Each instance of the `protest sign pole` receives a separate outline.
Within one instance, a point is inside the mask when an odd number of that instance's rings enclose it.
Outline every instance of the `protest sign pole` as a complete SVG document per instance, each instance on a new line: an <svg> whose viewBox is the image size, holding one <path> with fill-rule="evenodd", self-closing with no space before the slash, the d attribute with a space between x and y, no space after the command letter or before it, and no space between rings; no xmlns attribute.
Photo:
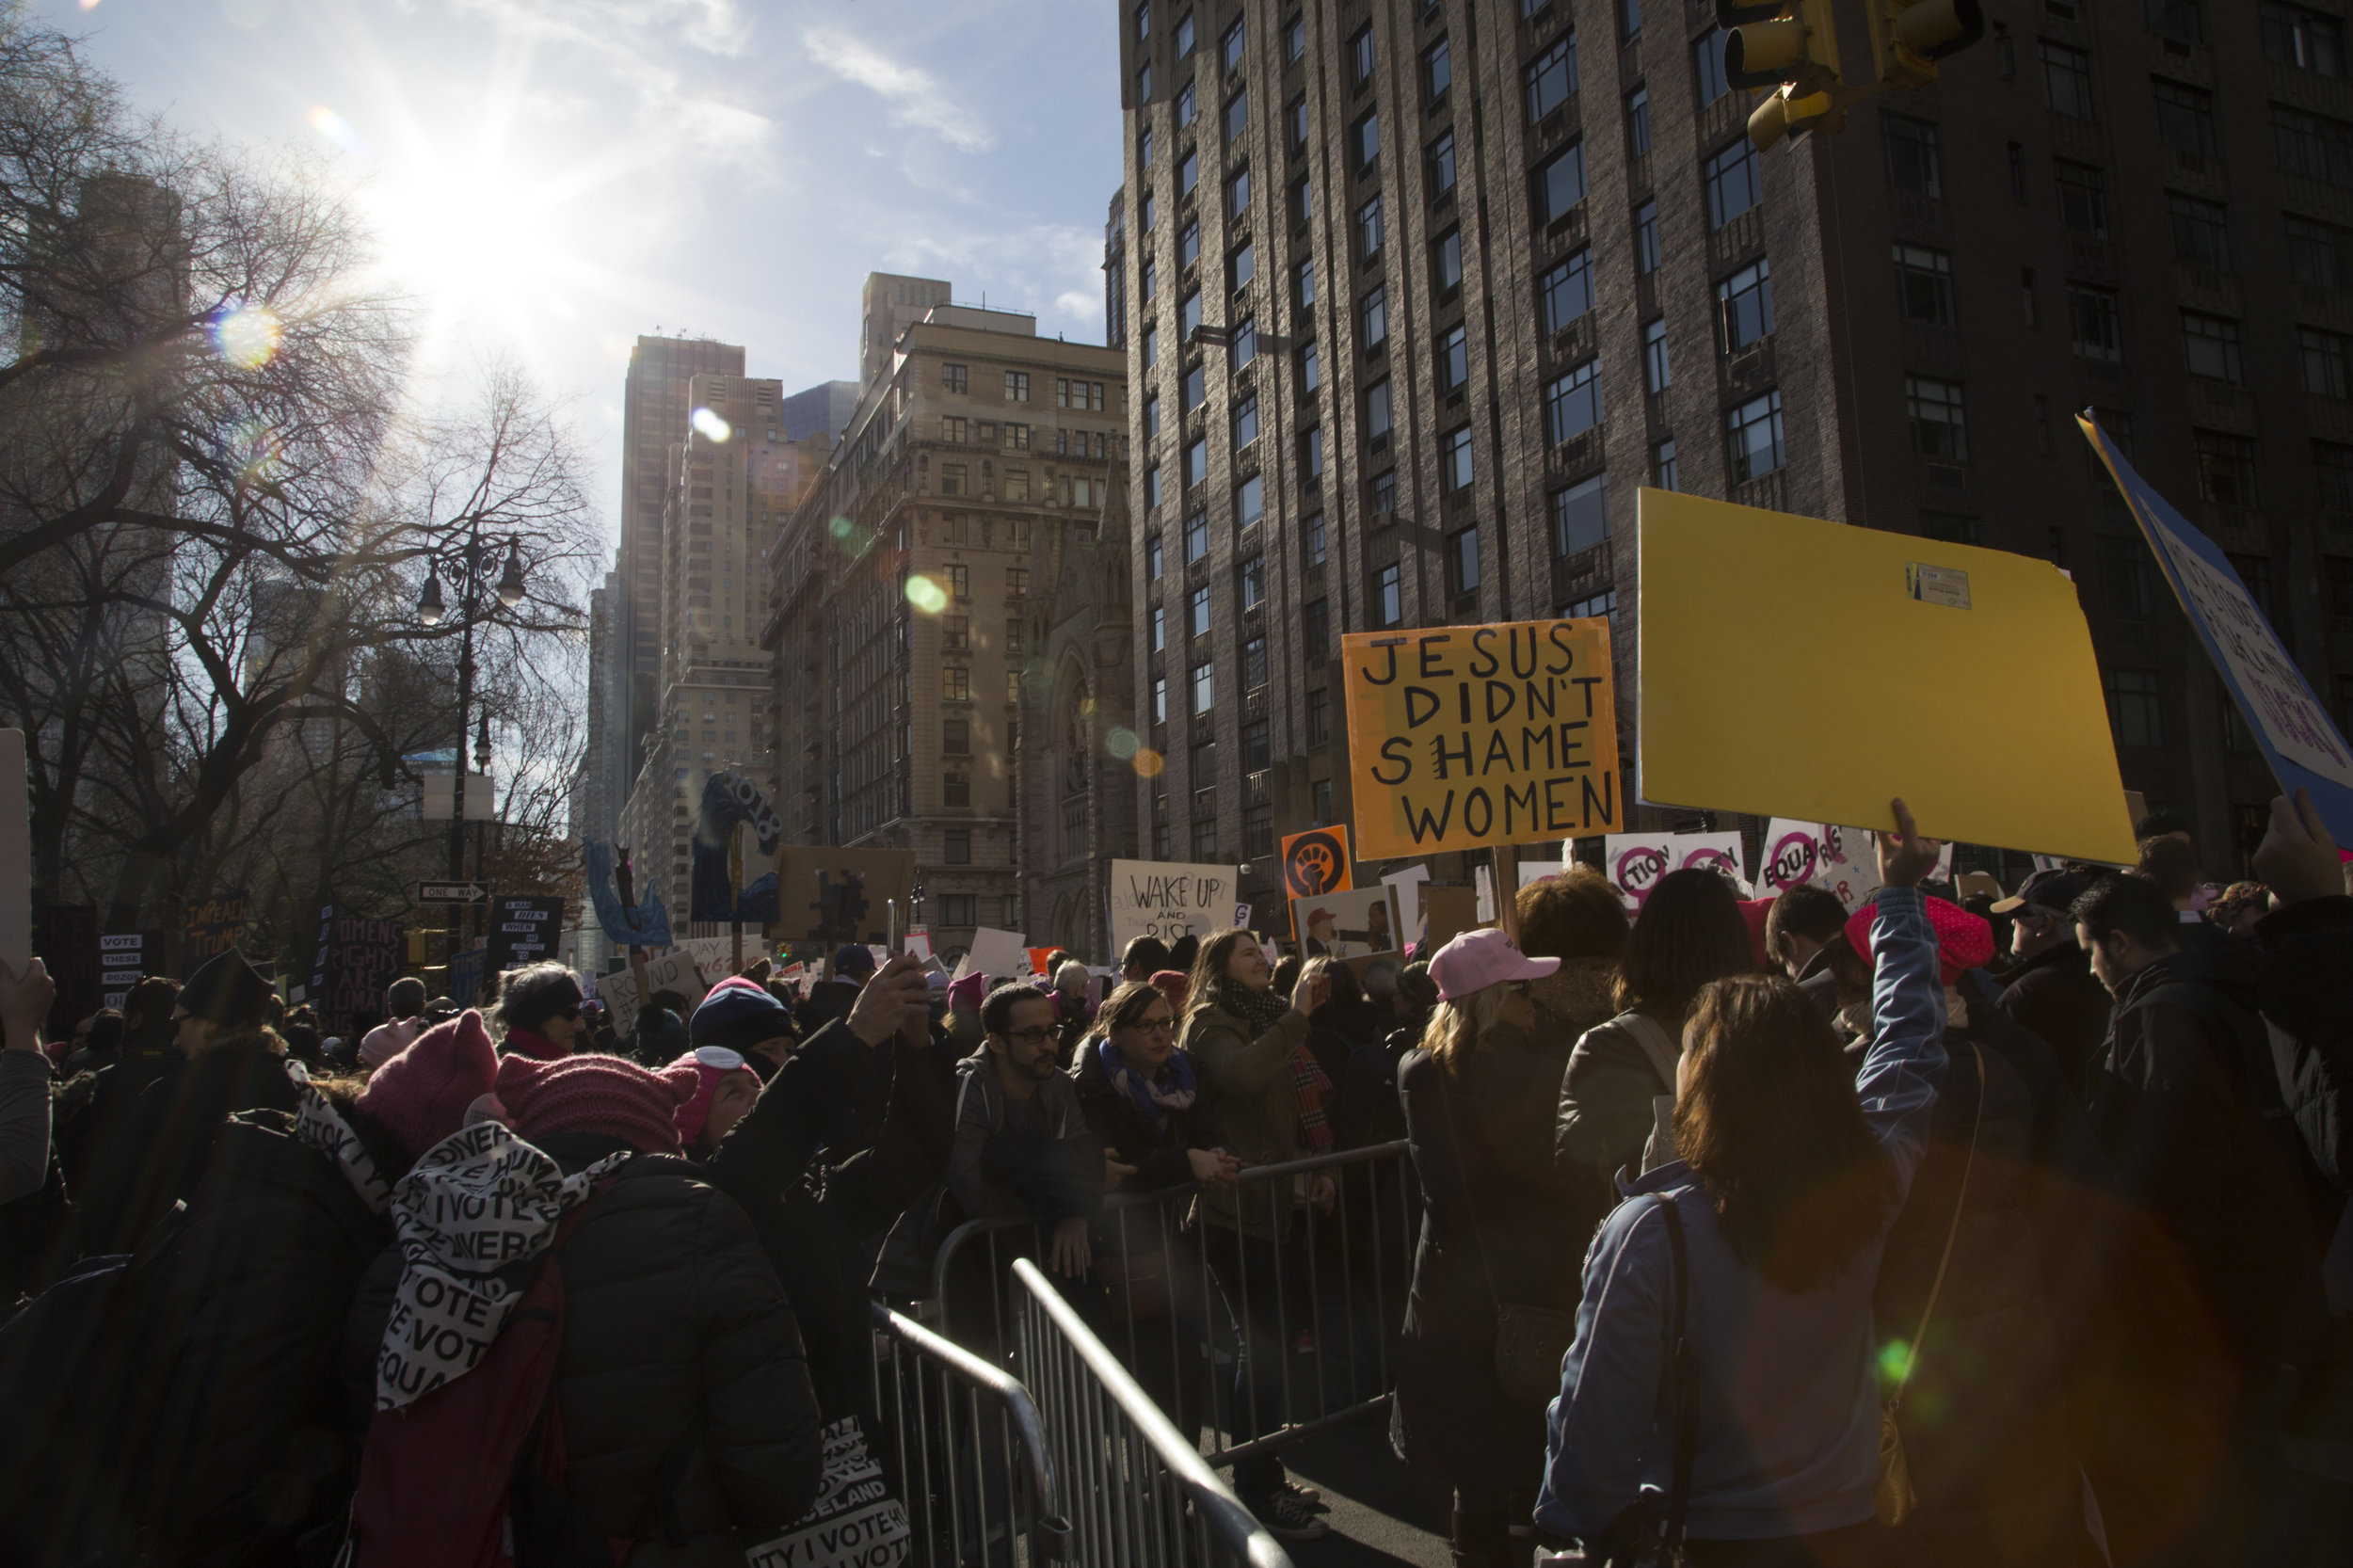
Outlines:
<svg viewBox="0 0 2353 1568"><path fill-rule="evenodd" d="M1491 851L1494 860L1495 893L1498 927L1516 947L1519 939L1516 912L1517 870L1517 845L1511 843L1497 843Z"/></svg>
<svg viewBox="0 0 2353 1568"><path fill-rule="evenodd" d="M639 1006L641 1010L648 1004L649 993L647 977L645 953L641 946L632 943L629 949L629 963L635 984Z"/></svg>
<svg viewBox="0 0 2353 1568"><path fill-rule="evenodd" d="M743 956L743 926L740 919L730 922L730 932L732 942L731 965L734 972L740 972L744 967Z"/></svg>

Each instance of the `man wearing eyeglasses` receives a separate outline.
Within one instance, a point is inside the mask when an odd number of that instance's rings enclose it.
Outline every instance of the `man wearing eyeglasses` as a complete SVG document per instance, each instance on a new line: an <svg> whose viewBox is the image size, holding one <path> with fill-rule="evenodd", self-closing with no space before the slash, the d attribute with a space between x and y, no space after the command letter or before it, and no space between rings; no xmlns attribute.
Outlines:
<svg viewBox="0 0 2353 1568"><path fill-rule="evenodd" d="M1052 1225L1046 1259L1052 1271L1076 1280L1085 1276L1091 1263L1086 1219L1100 1207L1106 1168L1100 1144L1085 1121L1073 1080L1057 1068L1055 1007L1052 1000L1027 984L1008 984L993 989L981 1005L984 1044L957 1064L960 1081L955 1133L947 1174L952 1193L968 1216L1030 1215Z"/></svg>
<svg viewBox="0 0 2353 1568"><path fill-rule="evenodd" d="M2084 1098L2095 1061L2105 1045L2113 999L2091 972L2088 953L2076 944L2070 906L2092 883L2089 873L2058 866L2030 874L2014 896L1993 904L1993 913L2010 915L2012 968L1997 1007L2010 1021L2042 1037L2052 1048L2079 1102Z"/></svg>

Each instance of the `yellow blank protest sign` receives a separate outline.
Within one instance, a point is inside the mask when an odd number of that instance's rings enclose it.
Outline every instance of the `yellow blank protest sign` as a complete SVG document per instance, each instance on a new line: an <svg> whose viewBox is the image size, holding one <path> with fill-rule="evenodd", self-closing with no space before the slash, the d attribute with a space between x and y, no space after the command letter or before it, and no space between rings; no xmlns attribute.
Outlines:
<svg viewBox="0 0 2353 1568"><path fill-rule="evenodd" d="M1342 638L1356 851L1364 860L1616 832L1621 814L1614 691L1607 618L1581 618L1350 634Z"/></svg>
<svg viewBox="0 0 2353 1568"><path fill-rule="evenodd" d="M1640 493L1638 789L1647 802L1874 827L1887 824L1889 798L1903 795L1925 835L2016 850L2117 863L2136 858L2097 664L2073 583L2042 560L1643 488Z"/></svg>

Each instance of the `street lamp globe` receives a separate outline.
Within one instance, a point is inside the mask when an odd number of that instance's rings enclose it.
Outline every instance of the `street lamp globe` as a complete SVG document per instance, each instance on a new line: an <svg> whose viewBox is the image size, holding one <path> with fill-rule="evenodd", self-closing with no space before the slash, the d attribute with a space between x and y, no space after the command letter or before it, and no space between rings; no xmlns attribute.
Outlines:
<svg viewBox="0 0 2353 1568"><path fill-rule="evenodd" d="M429 627L438 625L442 621L445 608L443 597L437 571L429 571L427 580L418 602L419 616L423 624Z"/></svg>
<svg viewBox="0 0 2353 1568"><path fill-rule="evenodd" d="M509 555L497 589L499 599L504 605L511 609L521 601L525 595L525 584L520 562L520 540L510 542Z"/></svg>

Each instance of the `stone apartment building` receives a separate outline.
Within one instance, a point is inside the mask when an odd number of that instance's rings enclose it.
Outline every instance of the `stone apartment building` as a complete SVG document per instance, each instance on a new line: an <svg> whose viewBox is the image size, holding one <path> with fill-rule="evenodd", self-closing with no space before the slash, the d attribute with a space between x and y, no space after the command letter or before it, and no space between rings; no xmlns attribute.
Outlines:
<svg viewBox="0 0 2353 1568"><path fill-rule="evenodd" d="M2070 417L2094 403L2156 481L2229 549L2341 713L2353 660L2353 457L2344 236L2353 222L2353 102L2337 16L2279 4L2095 8L2058 0L1985 0L1985 40L1945 63L1941 86L1865 100L1838 135L1804 135L1759 153L1744 135L1752 95L1727 86L1712 6L1694 0L1346 0L1301 5L1148 0L1120 13L1127 178L1106 233L1107 311L1129 370L1139 726L1166 771L1136 785L1147 855L1250 863L1242 896L1267 898L1280 835L1350 816L1337 653L1341 632L1563 614L1609 616L1619 662L1622 754L1633 758L1636 492L1641 485L2053 557L2082 585L2127 785L2196 819L2213 871L2227 872L2272 786ZM1830 607L1758 606L1758 637L1836 634ZM1849 82L1871 73L1863 15L1847 8L1838 44Z"/></svg>
<svg viewBox="0 0 2353 1568"><path fill-rule="evenodd" d="M942 953L968 945L975 925L1014 929L1086 952L1101 950L1107 862L1133 843L1133 797L1112 751L1133 754L1125 520L1124 389L1120 356L1108 348L1038 338L1031 316L949 304L946 282L876 276L867 284L867 379L856 412L768 558L768 616L760 639L773 655L778 808L792 841L914 849L918 854L917 915ZM891 331L887 356L872 352L881 331Z"/></svg>
<svg viewBox="0 0 2353 1568"><path fill-rule="evenodd" d="M824 460L830 439L822 433L799 441L788 439L781 420L782 390L778 381L705 372L689 377L687 436L668 448L657 583L662 705L616 828L616 841L632 848L640 876L660 887L677 931L687 918L691 838L705 781L713 771L735 770L775 788L769 653L758 637L765 613L767 552Z"/></svg>

